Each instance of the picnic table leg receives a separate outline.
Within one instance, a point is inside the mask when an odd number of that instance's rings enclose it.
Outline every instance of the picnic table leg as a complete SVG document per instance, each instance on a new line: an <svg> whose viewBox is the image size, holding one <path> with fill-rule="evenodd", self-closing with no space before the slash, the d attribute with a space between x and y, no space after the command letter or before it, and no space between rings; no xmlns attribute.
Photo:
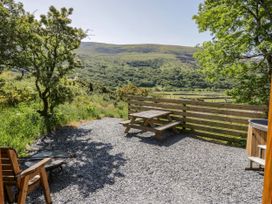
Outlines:
<svg viewBox="0 0 272 204"><path fill-rule="evenodd" d="M162 132L159 132L159 131L155 133L155 137L157 140L161 140L162 138Z"/></svg>
<svg viewBox="0 0 272 204"><path fill-rule="evenodd" d="M131 127L130 128L130 124L133 124L135 122L136 118L134 117L133 116L130 122L126 128L125 131L125 133L128 133Z"/></svg>
<svg viewBox="0 0 272 204"><path fill-rule="evenodd" d="M178 129L177 131L176 126L175 126L171 128L173 129L172 130L176 133L178 133ZM170 115L167 115L167 117L170 123L171 121L172 123L172 119Z"/></svg>
<svg viewBox="0 0 272 204"><path fill-rule="evenodd" d="M149 126L154 127L153 123L148 119L145 120L143 125L146 126L151 125Z"/></svg>

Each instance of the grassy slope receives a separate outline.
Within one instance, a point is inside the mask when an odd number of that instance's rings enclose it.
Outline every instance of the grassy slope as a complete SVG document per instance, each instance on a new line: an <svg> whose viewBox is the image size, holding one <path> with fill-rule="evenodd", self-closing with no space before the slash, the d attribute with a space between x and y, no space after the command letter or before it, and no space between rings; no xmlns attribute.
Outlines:
<svg viewBox="0 0 272 204"><path fill-rule="evenodd" d="M116 87L132 82L138 86L147 87L166 87L189 88L206 88L209 86L199 74L196 69L196 63L193 58L193 54L196 50L196 48L183 46L163 45L144 44L138 45L118 45L98 43L84 42L77 52L83 60L85 68L78 72L81 78L85 79L87 81L98 81L110 87Z"/></svg>

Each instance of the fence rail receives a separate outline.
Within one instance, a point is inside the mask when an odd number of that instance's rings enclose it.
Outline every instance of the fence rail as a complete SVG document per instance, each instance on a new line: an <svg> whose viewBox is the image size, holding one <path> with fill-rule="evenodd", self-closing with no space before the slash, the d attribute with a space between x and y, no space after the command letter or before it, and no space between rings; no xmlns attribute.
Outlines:
<svg viewBox="0 0 272 204"><path fill-rule="evenodd" d="M239 142L247 137L247 131L248 119L253 118L267 118L267 108L263 105L252 105L236 104L218 103L181 99L173 99L157 98L137 96L128 96L129 114L135 112L154 109L157 110L164 110L171 111L173 119L182 122L179 128L188 129L193 130L196 135L204 137L233 142Z"/></svg>

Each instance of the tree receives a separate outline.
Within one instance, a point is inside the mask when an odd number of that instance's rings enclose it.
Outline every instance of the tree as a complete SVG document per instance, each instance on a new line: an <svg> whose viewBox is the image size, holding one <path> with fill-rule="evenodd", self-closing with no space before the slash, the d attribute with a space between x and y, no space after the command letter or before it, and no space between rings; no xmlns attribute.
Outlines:
<svg viewBox="0 0 272 204"><path fill-rule="evenodd" d="M207 0L202 4L200 4L198 14L193 17L198 25L200 32L207 31L211 32L212 36L212 40L203 44L195 56L204 73L210 81L216 81L225 78L232 80L235 86L236 90L231 92L240 102L263 103L268 103L269 84L272 74L272 0L217 0ZM250 87L245 91L244 87Z"/></svg>
<svg viewBox="0 0 272 204"><path fill-rule="evenodd" d="M70 72L76 68L81 67L81 64L74 51L80 46L81 41L86 35L82 29L75 28L70 26L71 20L69 17L72 13L73 10L64 8L58 11L55 7L51 6L48 11L47 15L41 15L40 20L27 21L30 22L22 26L24 33L18 41L22 50L20 56L25 61L25 69L33 75L35 79L35 85L39 96L42 102L42 109L38 111L46 120L47 125L54 115L54 110L56 106L63 103L71 98L71 91L67 88L63 82L65 78ZM31 19L31 16L26 17ZM48 127L50 130L50 123Z"/></svg>
<svg viewBox="0 0 272 204"><path fill-rule="evenodd" d="M17 39L23 34L19 28L26 24L22 21L25 21L27 19L23 17L30 15L24 11L22 3L16 3L12 0L1 0L0 3L0 58L0 73L5 67L9 66L13 66L15 61L16 62L22 62L18 60L17 59L17 55L18 55L20 51L20 47L18 47ZM32 18L28 18L29 21Z"/></svg>

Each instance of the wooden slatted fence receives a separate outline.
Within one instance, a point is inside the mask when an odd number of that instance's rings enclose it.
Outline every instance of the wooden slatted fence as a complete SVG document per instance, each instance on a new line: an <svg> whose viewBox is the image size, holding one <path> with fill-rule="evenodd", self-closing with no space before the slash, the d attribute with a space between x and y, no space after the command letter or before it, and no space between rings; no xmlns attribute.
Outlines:
<svg viewBox="0 0 272 204"><path fill-rule="evenodd" d="M128 96L129 114L132 113L147 110L164 110L171 111L172 118L183 123L178 127L180 128L193 130L196 135L198 136L220 140L239 143L246 140L248 119L255 118L267 118L267 110L265 105L250 105L238 104L218 103L181 99L173 99L157 98L137 96Z"/></svg>

